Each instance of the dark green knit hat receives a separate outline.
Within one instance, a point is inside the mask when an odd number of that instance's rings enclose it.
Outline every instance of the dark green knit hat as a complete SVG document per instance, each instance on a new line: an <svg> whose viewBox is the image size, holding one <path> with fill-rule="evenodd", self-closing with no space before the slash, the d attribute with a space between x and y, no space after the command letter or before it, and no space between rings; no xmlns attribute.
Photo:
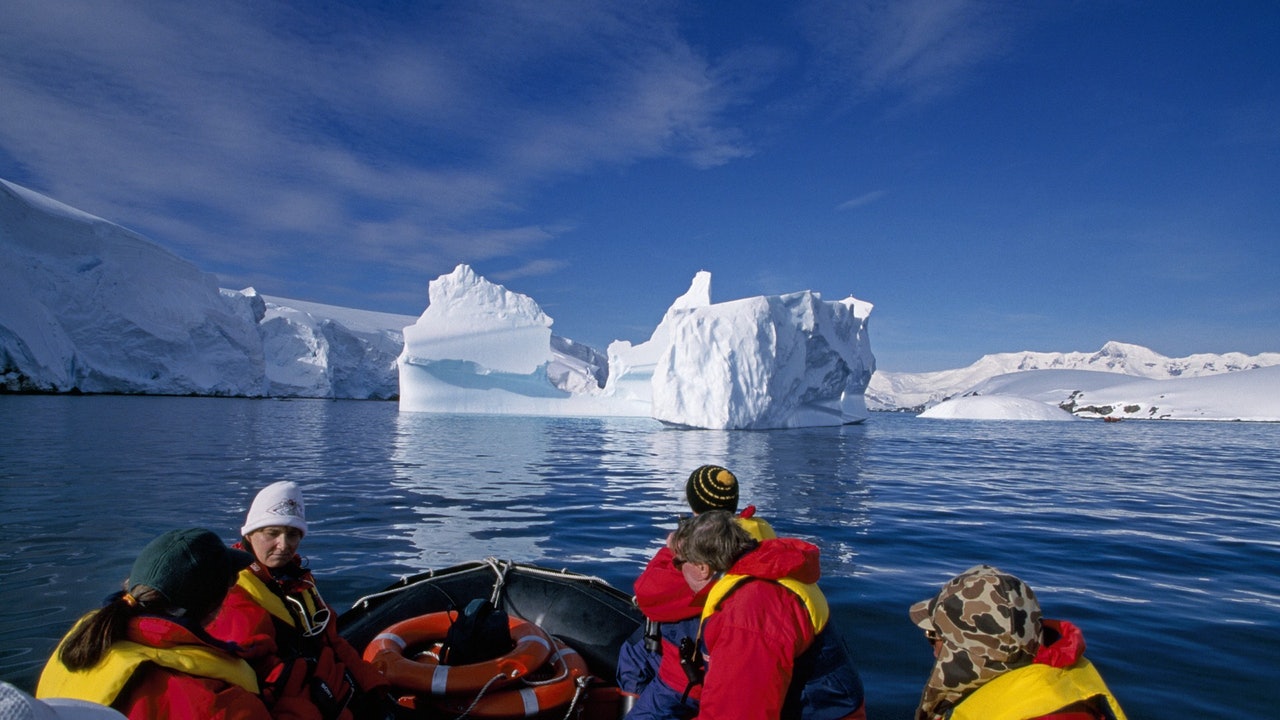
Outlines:
<svg viewBox="0 0 1280 720"><path fill-rule="evenodd" d="M166 532L149 543L140 553L132 567L126 586L131 593L139 584L158 590L175 607L190 610L206 611L214 609L224 596L234 575L253 562L253 555L227 547L219 537L209 530L196 528Z"/></svg>
<svg viewBox="0 0 1280 720"><path fill-rule="evenodd" d="M693 471L686 484L686 495L690 507L696 514L712 510L725 510L736 514L739 500L738 482L735 475L724 467L713 465L704 465Z"/></svg>

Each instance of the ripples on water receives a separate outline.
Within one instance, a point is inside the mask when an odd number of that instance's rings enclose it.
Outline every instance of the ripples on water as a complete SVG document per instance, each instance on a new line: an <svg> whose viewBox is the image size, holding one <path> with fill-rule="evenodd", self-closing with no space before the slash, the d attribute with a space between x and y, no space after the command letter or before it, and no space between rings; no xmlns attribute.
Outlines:
<svg viewBox="0 0 1280 720"><path fill-rule="evenodd" d="M1280 635L1280 514L1275 505L1280 425L1191 423L1066 423L933 421L879 414L862 426L768 432L675 431L648 421L399 414L394 403L160 398L0 397L0 600L0 677L30 687L57 639L77 617L118 586L138 549L158 533L177 526L206 525L231 541L256 490L272 480L293 479L306 485L311 531L303 544L330 602L341 607L405 574L490 556L592 572L625 589L683 511L683 480L696 465L712 462L731 467L744 483L744 495L781 533L809 538L823 547L824 585L865 678L871 718L909 718L930 662L929 649L905 615L908 604L933 593L948 576L983 561L1019 575L1035 588L1048 616L1071 619L1084 628L1092 657L1134 720L1176 714L1207 717L1275 716L1275 641Z"/></svg>

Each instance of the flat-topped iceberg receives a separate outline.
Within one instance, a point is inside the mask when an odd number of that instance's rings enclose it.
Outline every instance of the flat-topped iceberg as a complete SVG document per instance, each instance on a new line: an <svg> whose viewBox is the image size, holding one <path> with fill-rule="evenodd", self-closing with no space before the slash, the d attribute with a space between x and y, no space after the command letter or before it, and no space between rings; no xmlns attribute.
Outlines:
<svg viewBox="0 0 1280 720"><path fill-rule="evenodd" d="M647 415L646 408L632 403L607 403L600 398L605 361L596 350L551 334L552 321L532 299L485 280L466 265L458 265L454 271L428 283L429 305L415 323L403 329L404 345L398 360L401 411L542 415Z"/></svg>
<svg viewBox="0 0 1280 720"><path fill-rule="evenodd" d="M400 357L400 409L408 411L551 415L652 417L670 425L714 429L761 429L845 424L863 421L868 416L862 395L875 369L866 327L872 304L851 298L829 303L812 291L757 297L718 304L710 303L710 273L697 272L689 290L674 302L648 341L637 345L617 340L609 346L607 361L550 331L553 322L532 299L485 280L465 264L429 283L429 305L417 322L404 330L404 349Z"/></svg>

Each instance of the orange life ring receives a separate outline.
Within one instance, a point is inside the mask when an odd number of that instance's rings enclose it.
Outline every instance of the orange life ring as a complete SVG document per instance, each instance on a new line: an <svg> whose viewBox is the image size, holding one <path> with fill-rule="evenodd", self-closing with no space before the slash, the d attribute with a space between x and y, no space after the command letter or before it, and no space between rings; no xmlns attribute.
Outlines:
<svg viewBox="0 0 1280 720"><path fill-rule="evenodd" d="M448 612L437 612L413 618L391 625L373 639L364 650L363 657L380 671L393 686L425 694L442 695L449 693L475 693L486 686L499 687L522 677L541 666L552 652L550 638L536 625L513 615L509 616L509 626L515 646L507 655L484 662L452 666L440 664L438 660L427 656L414 660L404 656L405 648L444 640L452 621Z"/></svg>
<svg viewBox="0 0 1280 720"><path fill-rule="evenodd" d="M481 695L478 699L462 696L435 698L433 703L436 707L454 713L483 718L517 718L530 717L542 712L561 707L571 702L578 690L578 678L590 675L587 663L581 655L553 635L556 647L547 664L556 675L545 682L536 682L526 678L524 687L507 687Z"/></svg>

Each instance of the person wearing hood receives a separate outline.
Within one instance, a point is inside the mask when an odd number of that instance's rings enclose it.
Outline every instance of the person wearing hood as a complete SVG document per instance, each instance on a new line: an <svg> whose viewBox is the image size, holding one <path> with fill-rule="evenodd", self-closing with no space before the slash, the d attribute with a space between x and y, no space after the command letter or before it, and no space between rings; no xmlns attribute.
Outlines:
<svg viewBox="0 0 1280 720"><path fill-rule="evenodd" d="M242 646L260 678L272 678L299 658L324 671L318 675L313 696L315 717L319 720L350 720L354 717L393 717L397 712L388 681L337 632L336 613L320 596L315 579L298 549L307 532L306 509L300 486L292 481L279 481L266 486L254 498L241 529L242 540L234 546L251 552L253 562L241 570L220 612L206 628L212 636Z"/></svg>
<svg viewBox="0 0 1280 720"><path fill-rule="evenodd" d="M727 511L713 510L682 521L670 540L674 567L679 570L702 609L698 641L684 658L692 677L703 686L697 716L701 720L770 720L798 718L805 720L860 720L865 717L863 686L817 583L821 574L818 547L793 537L756 540Z"/></svg>
<svg viewBox="0 0 1280 720"><path fill-rule="evenodd" d="M628 715L629 720L686 720L696 715L701 689L699 685L692 684L681 663L680 647L696 641L702 607L687 584L681 571L674 566L669 534L668 543L658 550L634 584L635 602L646 618L646 624L621 646L618 663L618 685L625 692L636 696ZM695 469L686 480L685 497L693 515L713 510L724 510L735 514L735 521L757 540L777 537L770 524L756 514L756 507L750 504L739 514L739 481L729 469L715 465L704 465Z"/></svg>
<svg viewBox="0 0 1280 720"><path fill-rule="evenodd" d="M918 720L1126 720L1122 709L1095 668L1084 656L1085 644L1081 631L1070 622L1043 618L1035 592L1018 578L988 565L977 565L948 580L937 595L911 605L908 617L923 630L936 658L914 717Z"/></svg>
<svg viewBox="0 0 1280 720"><path fill-rule="evenodd" d="M150 542L137 556L122 590L109 597L103 607L81 618L58 646L42 672L35 697L56 704L55 698L67 698L110 706L132 720L311 720L301 708L308 702L305 669L294 667L293 682L261 686L251 666L237 655L238 648L212 639L201 625L217 611L238 571L252 561L250 554L228 548L213 532L197 528L166 532Z"/></svg>

